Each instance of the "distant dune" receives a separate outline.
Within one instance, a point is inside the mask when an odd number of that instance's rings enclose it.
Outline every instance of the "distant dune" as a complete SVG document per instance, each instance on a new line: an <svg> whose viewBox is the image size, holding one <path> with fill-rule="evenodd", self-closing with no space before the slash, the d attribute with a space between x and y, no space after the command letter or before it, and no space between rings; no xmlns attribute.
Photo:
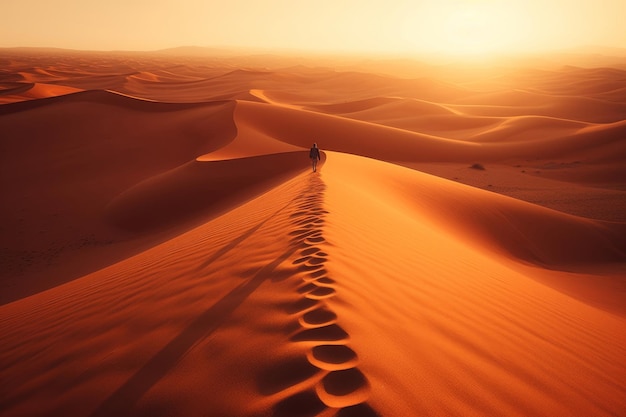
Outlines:
<svg viewBox="0 0 626 417"><path fill-rule="evenodd" d="M621 67L523 66L482 71L397 63L396 72L416 71L413 77L395 78L377 62L368 66L295 65L293 58L262 64L262 57L203 56L204 50L186 49L136 54L19 49L2 51L0 78L1 283L0 328L0 408L3 416L218 416L222 417L543 416L623 416L626 409L626 72ZM308 150L315 141L323 151L317 173L311 172Z"/></svg>

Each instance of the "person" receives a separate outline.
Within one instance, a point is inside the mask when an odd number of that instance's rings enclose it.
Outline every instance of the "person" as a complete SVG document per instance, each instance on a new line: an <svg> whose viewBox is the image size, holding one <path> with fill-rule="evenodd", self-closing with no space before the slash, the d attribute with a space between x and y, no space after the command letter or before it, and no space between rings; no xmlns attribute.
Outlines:
<svg viewBox="0 0 626 417"><path fill-rule="evenodd" d="M317 143L314 143L312 148L310 150L309 156L312 162L312 168L313 172L316 172L317 162L321 159L320 152L319 147L318 149Z"/></svg>

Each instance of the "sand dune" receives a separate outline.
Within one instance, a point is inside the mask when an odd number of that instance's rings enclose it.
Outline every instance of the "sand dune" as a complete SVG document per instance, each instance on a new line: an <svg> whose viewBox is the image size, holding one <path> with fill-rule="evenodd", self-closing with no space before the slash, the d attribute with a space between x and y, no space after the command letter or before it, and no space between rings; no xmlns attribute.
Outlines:
<svg viewBox="0 0 626 417"><path fill-rule="evenodd" d="M40 83L18 83L15 87L10 88L0 91L0 104L9 103L25 100L39 99L49 97L54 97L79 92L82 90L72 87L59 85Z"/></svg>
<svg viewBox="0 0 626 417"><path fill-rule="evenodd" d="M379 97L374 99L364 100L348 103L314 106L311 110L332 114L347 116L354 118L368 120L367 114L380 116L381 113L395 118L411 115L414 117L418 113L420 117L429 116L448 116L455 115L454 111L441 104L415 99L390 98Z"/></svg>
<svg viewBox="0 0 626 417"><path fill-rule="evenodd" d="M513 257L554 269L571 268L578 264L586 265L592 262L623 262L626 258L626 225L601 223L566 215L537 206L436 178L429 178L428 186L421 185L419 180L412 177L418 175L399 167L378 166L368 161L358 170L360 179L371 190L388 205L395 206L402 204L412 206L411 214L422 209L429 221L439 223L440 229L450 229L450 233L474 246L481 243L492 250L501 251ZM361 161L347 161L343 164L355 170Z"/></svg>
<svg viewBox="0 0 626 417"><path fill-rule="evenodd" d="M11 70L0 72L0 178L4 203L1 207L0 408L5 416L166 416L277 417L488 416L620 416L626 409L626 167L624 71L615 69L495 70L491 73L437 69L408 80L361 71L296 66L254 67L216 59L150 54L125 55L69 52L6 51ZM324 150L318 173L311 173L307 151L314 141Z"/></svg>
<svg viewBox="0 0 626 417"><path fill-rule="evenodd" d="M35 85L33 83L15 82L7 82L2 84L2 89L1 91L2 95L14 95L23 92L27 91Z"/></svg>
<svg viewBox="0 0 626 417"><path fill-rule="evenodd" d="M624 144L621 140L624 124L620 122L597 129L584 130L575 135L560 134L544 137L539 146L534 142L516 140L509 143L482 143L454 140L444 137L408 131L375 124L307 111L250 102L240 102L237 107L236 114L252 123L267 136L274 137L298 146L302 146L323 139L328 149L351 153L391 161L433 161L444 162L510 160L553 158L579 154L602 146L615 147L622 156Z"/></svg>
<svg viewBox="0 0 626 417"><path fill-rule="evenodd" d="M509 118L502 118L497 126L490 129L485 129L472 136L472 140L483 141L495 141L505 139L506 141L527 140L525 141L539 140L543 140L547 137L562 136L571 136L581 129L588 126L589 124L579 121L561 119L549 117L535 116L517 116Z"/></svg>
<svg viewBox="0 0 626 417"><path fill-rule="evenodd" d="M477 415L509 413L513 415L551 415L604 414L620 370L614 376L594 374L600 361L617 365L623 346L623 334L617 330L623 325L606 316L593 319L573 300L536 285L532 278L540 279L540 273L508 269L499 256L473 253L478 247L474 232L468 235L453 227L446 233L433 222L432 212L422 217L424 206L435 193L458 197L476 191L439 183L438 179L408 173L403 179L419 189L412 194L380 174L386 171L390 176L397 168L332 154L323 175L328 184L328 242L337 242L337 257L332 257L327 269L349 295L337 310L338 317L350 317L345 326L363 358L364 374L376 376L371 402L375 409L392 410L394 415ZM571 406L585 395L580 392L569 402L562 401L564 391L577 390L595 378L608 382L606 387L594 386L597 404L576 409ZM510 201L519 212L491 216L481 229L496 231L533 212L535 208ZM567 347L583 341L599 340L606 337L607 351L597 354ZM559 242L547 243L526 234L527 241L552 246L556 249L577 235L576 228L565 228ZM462 204L438 205L449 213L475 201L466 195ZM582 316L597 323L590 327L581 325ZM547 214L537 230L555 220ZM362 185L347 189L341 186L342 181ZM389 253L398 250L394 262L389 262ZM354 211L354 201L367 208ZM398 365L392 371L388 366L389 362ZM339 159L342 164L333 164L333 159ZM549 365L545 358L555 359Z"/></svg>
<svg viewBox="0 0 626 417"><path fill-rule="evenodd" d="M623 88L623 71L618 69L608 68L579 68L571 67L566 70L554 73L552 77L548 78L541 76L536 79L535 86L548 93L566 95L570 94L574 92L588 96L599 97ZM615 95L616 101L623 101L624 96Z"/></svg>
<svg viewBox="0 0 626 417"><path fill-rule="evenodd" d="M12 202L0 208L3 218L16 220L5 225L1 245L11 256L3 269L3 278L11 287L20 283L20 272L35 273L40 277L18 288L18 293L38 291L92 270L91 262L103 267L107 264L97 261L99 251L119 252L116 246L130 237L111 228L102 217L112 200L137 184L193 162L198 155L217 149L230 141L237 132L232 120L232 103L179 104L157 103L134 99L106 92L93 91L57 97L16 103L0 107L0 127L6 134L3 139L2 188L7 200ZM82 258L84 249L95 250L89 263L71 262L71 258ZM125 252L134 251L132 245L114 257L119 259ZM58 268L60 272L50 277L49 268ZM13 297L8 290L2 297Z"/></svg>
<svg viewBox="0 0 626 417"><path fill-rule="evenodd" d="M503 97L498 93L493 97L478 97L478 103L487 103L491 98L496 103L502 102L507 104L463 104L453 106L454 109L465 114L477 116L507 117L519 115L521 110L527 115L545 116L594 123L604 123L622 120L626 110L626 105L622 104L584 97L553 97L549 100L538 100L537 104L516 104L519 102L524 103L524 98L520 99L512 98L507 95Z"/></svg>

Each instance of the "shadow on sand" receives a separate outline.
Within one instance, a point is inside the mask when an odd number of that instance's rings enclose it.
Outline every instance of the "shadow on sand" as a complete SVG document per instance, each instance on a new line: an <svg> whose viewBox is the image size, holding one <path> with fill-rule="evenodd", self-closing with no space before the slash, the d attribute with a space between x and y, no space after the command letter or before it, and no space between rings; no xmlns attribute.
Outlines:
<svg viewBox="0 0 626 417"><path fill-rule="evenodd" d="M173 367L194 344L210 335L222 325L236 309L240 305L267 279L272 277L274 270L297 250L297 246L291 244L286 251L270 263L261 268L253 277L237 286L215 304L193 320L183 331L166 345L137 372L102 403L91 415L92 417L127 416L132 414L132 409L139 399ZM267 222L292 204L293 200L267 218L228 243L198 267L198 271L206 268L246 239L251 236Z"/></svg>

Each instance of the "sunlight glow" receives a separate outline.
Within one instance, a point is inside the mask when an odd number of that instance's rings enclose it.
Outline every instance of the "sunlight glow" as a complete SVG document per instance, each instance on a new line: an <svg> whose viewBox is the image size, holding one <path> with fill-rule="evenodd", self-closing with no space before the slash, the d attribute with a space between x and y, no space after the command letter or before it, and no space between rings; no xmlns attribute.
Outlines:
<svg viewBox="0 0 626 417"><path fill-rule="evenodd" d="M410 0L317 0L313 2L295 2L291 0L232 0L228 2L209 0L113 0L98 4L81 0L33 0L29 2L10 1L0 2L0 13L4 16L28 16L27 24L23 19L6 19L0 27L0 47L25 46L47 46L81 49L153 50L188 45L216 47L237 47L270 50L314 51L350 53L418 54L422 53L473 56L532 52L595 45L626 48L626 40L623 19L626 14L626 0L604 0L597 2L586 0Z"/></svg>
<svg viewBox="0 0 626 417"><path fill-rule="evenodd" d="M513 6L509 3L505 6L502 2L486 1L462 1L433 3L428 9L417 10L420 15L427 14L433 18L426 20L422 19L422 26L412 23L418 20L419 15L407 22L404 34L409 40L415 50L427 50L438 53L456 55L483 55L494 53L505 52L522 44L528 30L529 23L524 10Z"/></svg>

